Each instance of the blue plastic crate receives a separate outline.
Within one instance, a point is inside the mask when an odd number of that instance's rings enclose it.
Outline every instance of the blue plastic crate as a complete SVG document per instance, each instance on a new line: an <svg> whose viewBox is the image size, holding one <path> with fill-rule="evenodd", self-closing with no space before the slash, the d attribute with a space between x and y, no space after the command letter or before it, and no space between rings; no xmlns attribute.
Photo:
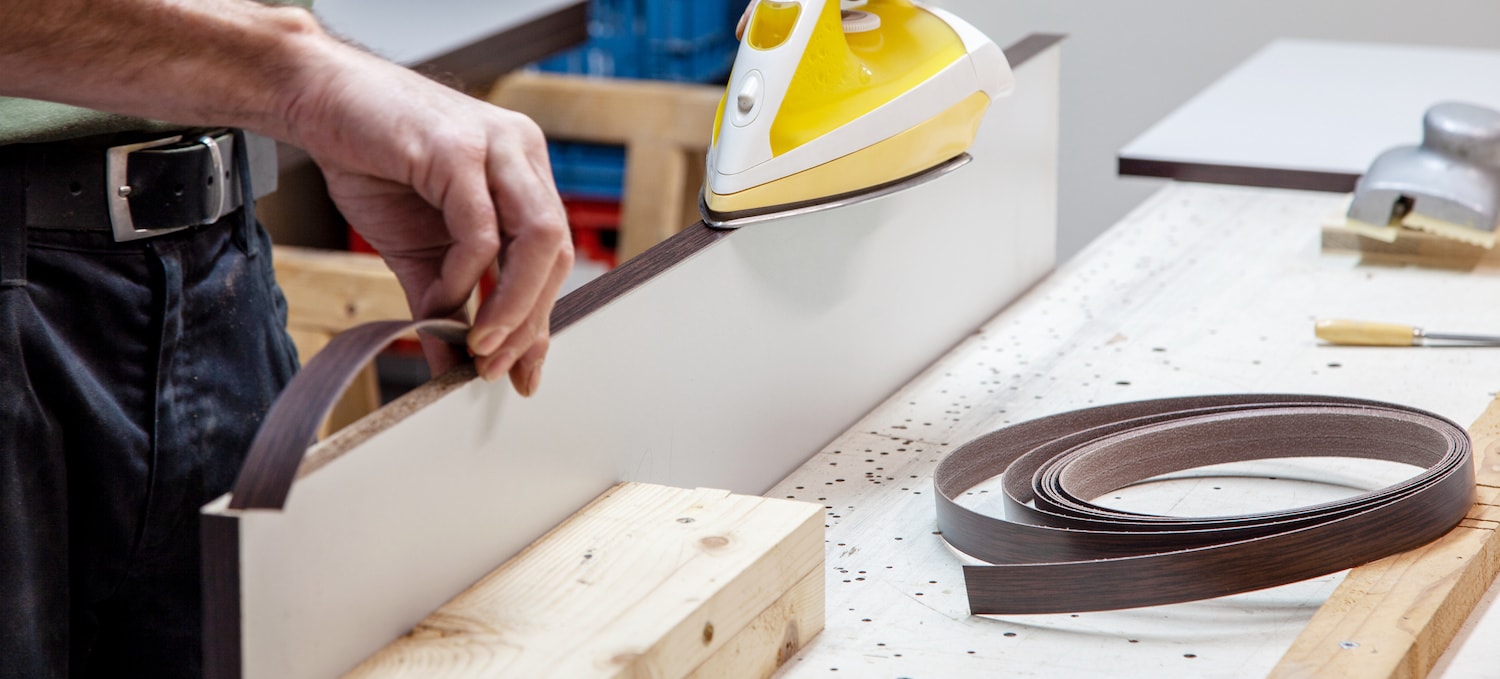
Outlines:
<svg viewBox="0 0 1500 679"><path fill-rule="evenodd" d="M700 82L722 81L728 74L738 44L732 33L745 4L740 0L593 0L590 6L589 39L584 46L539 62L536 67L545 71L615 77Z"/></svg>
<svg viewBox="0 0 1500 679"><path fill-rule="evenodd" d="M619 146L571 142L548 142L548 149L554 177L559 193L567 197L598 200L619 201L622 195L625 163L625 149Z"/></svg>
<svg viewBox="0 0 1500 679"><path fill-rule="evenodd" d="M723 82L729 74L738 43L732 33L747 0L591 0L588 40L583 46L539 62L534 66L543 71L623 78L639 78L691 82ZM558 191L566 196L617 201L623 193L624 151L622 147L555 141L548 146Z"/></svg>

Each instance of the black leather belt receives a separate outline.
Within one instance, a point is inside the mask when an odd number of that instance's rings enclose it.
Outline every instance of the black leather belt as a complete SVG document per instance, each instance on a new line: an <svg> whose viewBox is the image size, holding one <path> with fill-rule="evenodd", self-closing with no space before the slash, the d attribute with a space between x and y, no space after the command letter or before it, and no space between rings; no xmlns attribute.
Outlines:
<svg viewBox="0 0 1500 679"><path fill-rule="evenodd" d="M937 521L943 537L958 550L995 565L965 565L964 572L971 612L1003 614L1081 612L1173 603L1249 591L1324 575L1420 546L1446 533L1470 511L1475 493L1469 438L1463 428L1439 416L1394 404L1343 398L1275 395L1228 395L1126 403L1054 415L989 433L952 452L936 469ZM1093 505L1087 500L1160 474L1223 462L1302 456L1335 456L1382 459L1417 465L1425 470L1402 483L1346 499L1290 510L1238 516L1187 518L1135 514ZM957 504L965 492L998 475L1003 488L1004 518L988 516Z"/></svg>
<svg viewBox="0 0 1500 679"><path fill-rule="evenodd" d="M113 232L117 241L134 240L169 233L195 225L212 223L242 206L242 167L248 166L255 199L276 189L275 142L251 134L240 137L225 129L198 134L185 134L113 146L73 142L17 145L0 149L0 153L12 156L6 166L20 168L24 178L26 224L27 228ZM240 139L246 139L248 164L240 163Z"/></svg>

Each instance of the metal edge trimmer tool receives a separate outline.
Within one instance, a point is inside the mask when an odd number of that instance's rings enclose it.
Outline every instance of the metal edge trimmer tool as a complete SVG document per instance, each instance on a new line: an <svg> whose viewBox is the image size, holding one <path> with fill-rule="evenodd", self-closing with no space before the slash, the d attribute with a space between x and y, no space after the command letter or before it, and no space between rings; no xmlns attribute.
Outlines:
<svg viewBox="0 0 1500 679"><path fill-rule="evenodd" d="M978 30L950 13L908 0L758 0L752 11L715 124L699 206L707 225L725 228L852 204L909 188L963 165L991 99L1009 93L1015 80L1002 50Z"/></svg>
<svg viewBox="0 0 1500 679"><path fill-rule="evenodd" d="M1467 103L1445 102L1430 107L1423 118L1424 133L1421 145L1394 148L1381 154L1357 184L1345 223L1355 233L1393 243L1402 226L1493 249L1500 220L1500 112Z"/></svg>

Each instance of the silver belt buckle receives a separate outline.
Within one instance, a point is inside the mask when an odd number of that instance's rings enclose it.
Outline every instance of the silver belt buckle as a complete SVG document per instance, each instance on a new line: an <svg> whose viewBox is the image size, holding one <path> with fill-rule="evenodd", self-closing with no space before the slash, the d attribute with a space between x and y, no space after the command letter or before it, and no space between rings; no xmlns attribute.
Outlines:
<svg viewBox="0 0 1500 679"><path fill-rule="evenodd" d="M128 156L137 151L164 146L180 142L183 138L179 135L160 139L112 147L106 150L105 168L109 217L115 242L123 242L137 240L171 233L188 228L195 224L189 224L167 228L149 229L136 228L131 213L129 200L132 190L128 182ZM224 160L224 154L218 141L212 137L206 135L195 141L208 147L212 162L213 180L209 183L211 194L208 202L214 209L201 224L208 224L218 221L226 211L229 201L227 184L229 179Z"/></svg>

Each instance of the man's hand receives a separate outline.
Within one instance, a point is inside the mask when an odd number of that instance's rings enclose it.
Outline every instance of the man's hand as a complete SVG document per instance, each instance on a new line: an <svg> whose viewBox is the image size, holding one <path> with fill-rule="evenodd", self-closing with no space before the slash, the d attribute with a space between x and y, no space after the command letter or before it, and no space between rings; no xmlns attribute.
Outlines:
<svg viewBox="0 0 1500 679"><path fill-rule="evenodd" d="M328 36L307 11L240 0L121 0L104 4L87 0L10 0L0 31L0 94L45 99L188 125L242 127L303 147L323 169L335 202L354 227L376 247L400 279L415 317L459 316L484 272L499 264L498 285L479 308L468 343L482 376L493 381L508 372L521 394L533 393L548 345L548 316L574 257L564 216L554 187L541 134L530 120L447 88ZM427 345L434 371L449 368L457 358L445 348Z"/></svg>
<svg viewBox="0 0 1500 679"><path fill-rule="evenodd" d="M365 56L345 54L354 64L330 63L331 73L313 83L339 83L335 87L312 87L288 113L298 143L316 159L328 180L330 195L350 224L376 248L399 278L407 294L414 317L463 317L463 308L483 274L499 261L498 285L478 309L468 344L481 375L492 381L509 372L516 389L524 396L534 392L549 343L549 315L559 290L572 265L573 253L564 212L553 184L543 135L530 119L440 86L407 70ZM436 341L426 345L435 372L450 368L456 358Z"/></svg>

